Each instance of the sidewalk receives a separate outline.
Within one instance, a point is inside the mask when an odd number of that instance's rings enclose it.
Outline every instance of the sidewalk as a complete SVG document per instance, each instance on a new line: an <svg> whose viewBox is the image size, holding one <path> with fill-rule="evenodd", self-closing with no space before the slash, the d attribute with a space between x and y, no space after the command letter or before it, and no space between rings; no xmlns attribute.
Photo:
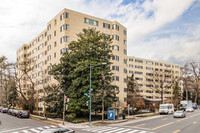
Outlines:
<svg viewBox="0 0 200 133"><path fill-rule="evenodd" d="M117 123L121 125L122 123L122 125L128 122L133 122L133 121L137 122L142 120L151 119L152 117L156 117L155 116L147 117L137 117L140 116L145 116L155 114L157 113L148 113L144 114L140 114L128 116L127 115L125 120L123 119L122 118L122 117L118 120L113 121L109 120L104 120L104 122L108 123L114 125L112 124L117 124ZM76 124L68 122L65 121L63 126L62 122L63 123L64 122L60 120L56 120L51 118L47 118L47 119L41 116L31 115L31 116L42 119L51 121L60 123L58 125L58 126L68 128L89 128L89 122L81 123ZM99 121L92 121L92 124L101 122L101 120ZM156 119L158 117L157 115ZM129 120L130 119L132 120Z"/></svg>

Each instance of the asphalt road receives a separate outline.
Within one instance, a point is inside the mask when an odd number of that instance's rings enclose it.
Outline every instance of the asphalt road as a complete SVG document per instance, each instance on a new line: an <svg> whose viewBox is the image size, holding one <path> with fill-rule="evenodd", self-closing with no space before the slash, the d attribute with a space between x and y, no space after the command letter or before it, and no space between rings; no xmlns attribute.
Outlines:
<svg viewBox="0 0 200 133"><path fill-rule="evenodd" d="M120 123L115 125L109 126L99 127L95 127L83 129L78 129L77 128L76 133L101 133L200 133L200 110L195 110L195 112L187 112L186 114L186 118L173 118L173 116L172 114L168 115L163 115L154 117L147 119L140 120L142 121L137 121L135 120L124 123Z"/></svg>
<svg viewBox="0 0 200 133"><path fill-rule="evenodd" d="M152 117L145 118L138 120L134 120L123 123L120 123L108 126L95 127L89 128L75 129L76 133L200 133L200 110L195 110L195 112L188 113L186 114L186 118L173 118L173 115L164 115ZM43 122L30 119L21 119L5 114L0 113L0 121L2 122L0 126L0 133L38 133L43 130L55 127L55 126L44 123Z"/></svg>
<svg viewBox="0 0 200 133"><path fill-rule="evenodd" d="M49 125L45 123L35 120L25 118L21 119L20 119L16 117L1 113L0 114L0 122L1 120L0 129L0 133L38 133L43 130L48 129L55 127L56 126L50 125Z"/></svg>

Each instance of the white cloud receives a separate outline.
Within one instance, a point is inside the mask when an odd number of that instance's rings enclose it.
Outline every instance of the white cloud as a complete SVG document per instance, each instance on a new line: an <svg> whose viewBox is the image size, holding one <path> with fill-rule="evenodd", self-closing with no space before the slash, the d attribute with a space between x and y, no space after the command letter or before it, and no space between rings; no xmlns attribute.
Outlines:
<svg viewBox="0 0 200 133"><path fill-rule="evenodd" d="M195 0L147 0L141 5L137 2L133 4L122 5L123 0L91 0L89 1L83 0L31 0L33 1L28 0L4 0L6 1L0 0L1 3L0 8L0 15L1 19L0 24L0 54L8 56L11 60L15 60L16 56L16 50L21 44L30 42L31 40L46 28L46 23L50 20L63 9L66 8L98 17L110 20L116 20L128 28L128 51L129 55L136 55L135 51L139 50L144 51L143 56L148 55L153 58L157 54L153 51L159 50L157 49L164 45L156 44L156 48L152 43L142 43L141 41L148 35L157 30L163 26L175 20L187 10ZM167 38L164 39L167 40L162 42L167 42L171 43L171 47L173 47L173 41L170 42ZM154 38L150 40L153 42L157 41L157 42L161 41ZM165 45L165 49L169 49L169 45ZM151 12L153 16L149 16ZM140 51L139 56L142 56Z"/></svg>

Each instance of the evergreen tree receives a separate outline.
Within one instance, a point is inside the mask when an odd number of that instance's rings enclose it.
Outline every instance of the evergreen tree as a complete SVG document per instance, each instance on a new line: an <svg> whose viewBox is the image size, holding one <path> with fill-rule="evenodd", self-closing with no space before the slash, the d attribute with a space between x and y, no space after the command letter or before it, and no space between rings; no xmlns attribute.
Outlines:
<svg viewBox="0 0 200 133"><path fill-rule="evenodd" d="M178 106L180 102L180 101L182 98L181 93L181 89L178 84L178 82L176 82L174 87L173 90L174 97L173 98L174 105L178 111Z"/></svg>
<svg viewBox="0 0 200 133"><path fill-rule="evenodd" d="M89 92L90 76L90 65L95 65L106 62L106 65L97 66L92 68L92 110L98 110L102 108L102 100L104 99L105 107L110 107L114 100L115 95L114 86L111 85L111 79L112 74L109 68L111 64L109 60L112 55L110 49L111 39L98 31L92 28L93 29L83 29L83 32L78 34L78 41L73 41L68 45L69 51L65 53L61 59L59 64L54 66L51 71L50 74L54 75L54 78L60 82L61 87L65 93L66 96L70 98L70 102L68 103L69 107L68 111L72 113L76 113L77 116L85 115L89 113L89 109L86 105L86 101L89 101L89 98L83 94Z"/></svg>

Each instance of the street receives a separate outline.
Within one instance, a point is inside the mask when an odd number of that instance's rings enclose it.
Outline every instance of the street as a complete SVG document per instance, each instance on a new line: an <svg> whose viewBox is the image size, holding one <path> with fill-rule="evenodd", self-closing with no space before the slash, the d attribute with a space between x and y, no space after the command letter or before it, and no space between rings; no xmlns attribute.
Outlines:
<svg viewBox="0 0 200 133"><path fill-rule="evenodd" d="M27 118L20 119L16 117L9 115L6 114L8 113L2 114L4 113L0 113L0 122L1 120L0 129L0 133L39 133L41 131L55 127L56 126L50 125L49 125L45 123L38 121L30 119L25 119Z"/></svg>
<svg viewBox="0 0 200 133"><path fill-rule="evenodd" d="M152 117L144 118L137 120L132 120L127 122L110 125L106 126L102 126L89 128L75 129L76 133L107 133L190 133L199 133L200 129L200 110L195 110L195 112L187 112L186 114L186 118L173 118L173 115L160 115ZM43 122L30 119L21 119L5 114L0 113L0 118L1 122L0 129L0 133L38 133L43 130L55 127L56 126L50 125L49 125Z"/></svg>
<svg viewBox="0 0 200 133"><path fill-rule="evenodd" d="M186 114L186 118L173 118L173 115L165 115L155 116L158 118L151 119L151 118L147 120L142 120L139 122L133 121L135 120L124 123L120 123L116 125L111 126L97 127L90 128L78 130L75 131L78 133L89 133L93 132L104 133L199 133L200 131L200 125L199 127L200 121L200 110L195 110L195 112L187 112Z"/></svg>

